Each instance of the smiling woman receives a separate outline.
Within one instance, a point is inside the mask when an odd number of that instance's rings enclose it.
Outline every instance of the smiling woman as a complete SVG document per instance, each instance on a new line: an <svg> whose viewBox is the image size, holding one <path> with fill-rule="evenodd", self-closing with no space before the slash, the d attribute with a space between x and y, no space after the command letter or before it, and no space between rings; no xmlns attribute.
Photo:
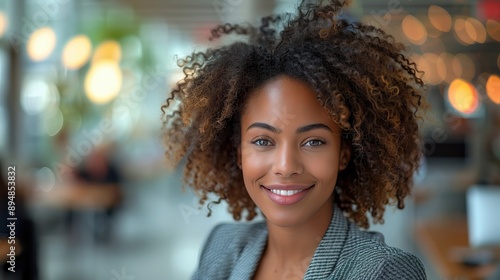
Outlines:
<svg viewBox="0 0 500 280"><path fill-rule="evenodd" d="M328 226L333 210L332 194L336 183L338 170L344 170L350 157L350 150L347 144L342 145L340 129L317 100L316 93L301 81L285 76L280 76L269 81L262 87L254 92L244 107L241 118L241 143L239 147L238 158L243 174L244 184L252 200L267 218L269 226L286 227L295 227L308 226L315 223L324 232ZM276 108L287 108L288 118L276 118Z"/></svg>
<svg viewBox="0 0 500 280"><path fill-rule="evenodd" d="M178 104L180 108L164 118L164 135L167 159L175 167L185 158L184 182L201 195L200 203L204 204L211 193L226 201L234 218L239 221L246 212L246 220L252 220L259 210L266 219L261 223L225 224L216 227L206 241L194 279L426 279L421 262L412 255L386 245L380 234L359 230L368 227L368 214L377 222L382 222L386 205L395 202L400 209L404 208L404 198L410 193L413 173L417 169L420 155L417 110L423 106L421 91L423 84L413 63L408 60L403 46L381 30L364 24L347 20L342 10L348 1L322 1L318 4L302 0L295 15L263 17L261 27L222 24L212 32L214 38L233 33L249 38L247 42L237 42L204 52L194 53L180 62L186 75L177 85L162 107L163 112Z"/></svg>

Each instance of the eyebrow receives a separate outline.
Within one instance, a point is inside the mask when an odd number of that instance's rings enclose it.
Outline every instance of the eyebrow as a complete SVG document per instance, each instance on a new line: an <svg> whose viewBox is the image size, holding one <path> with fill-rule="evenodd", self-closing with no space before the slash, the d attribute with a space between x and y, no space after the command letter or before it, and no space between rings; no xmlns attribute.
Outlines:
<svg viewBox="0 0 500 280"><path fill-rule="evenodd" d="M300 127L296 130L296 134L303 133L316 129L324 129L329 131L333 133L333 131L327 125L320 123L314 123L316 124L312 124L301 127ZM268 130L274 133L281 133L281 130L270 125L265 123L256 122L256 123L251 124L247 129L247 131L252 128L260 128Z"/></svg>
<svg viewBox="0 0 500 280"><path fill-rule="evenodd" d="M312 124L301 127L299 127L296 131L297 134L307 132L316 129L325 129L331 132L333 132L327 125L320 123L314 123L316 124Z"/></svg>

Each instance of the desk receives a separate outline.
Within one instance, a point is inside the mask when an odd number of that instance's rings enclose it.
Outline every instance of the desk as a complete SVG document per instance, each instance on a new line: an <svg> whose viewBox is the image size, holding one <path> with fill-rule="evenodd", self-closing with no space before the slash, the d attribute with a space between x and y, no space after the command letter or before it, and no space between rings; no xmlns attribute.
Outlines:
<svg viewBox="0 0 500 280"><path fill-rule="evenodd" d="M450 219L443 219L431 221L419 222L416 227L416 235L417 241L421 246L424 252L437 269L441 276L445 279L484 279L493 273L495 269L495 265L476 266L478 267L467 266L453 260L452 255L453 250L459 248L469 248L467 222L465 218L452 218Z"/></svg>
<svg viewBox="0 0 500 280"><path fill-rule="evenodd" d="M120 191L117 185L110 184L99 186L92 185L74 184L72 185L64 185L56 186L48 192L38 192L33 198L32 204L37 205L41 205L58 208L67 209L92 209L90 210L106 209L118 204L120 196Z"/></svg>
<svg viewBox="0 0 500 280"><path fill-rule="evenodd" d="M75 242L71 239L73 244L68 248L73 251L76 247L80 254L84 256L83 261L79 262L82 269L88 272L92 280L102 278L97 274L98 270L95 269L95 258L96 240L94 234L96 229L100 229L96 223L96 213L101 212L115 206L120 202L121 194L119 186L114 184L100 185L86 185L82 183L74 183L65 185L57 185L49 191L45 192L41 191L36 193L31 198L32 205L43 207L54 208L62 210L80 210L76 212L76 220L72 220L70 227L77 225L82 238Z"/></svg>

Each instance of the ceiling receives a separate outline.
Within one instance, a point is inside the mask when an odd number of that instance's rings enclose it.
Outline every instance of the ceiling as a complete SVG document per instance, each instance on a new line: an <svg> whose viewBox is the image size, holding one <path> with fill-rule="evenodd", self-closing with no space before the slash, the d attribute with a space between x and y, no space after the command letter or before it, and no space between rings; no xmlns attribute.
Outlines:
<svg viewBox="0 0 500 280"><path fill-rule="evenodd" d="M131 8L139 18L146 21L165 22L166 24L187 34L195 34L198 29L211 27L222 22L228 22L241 21L246 19L251 21L264 15L272 13L274 6L274 0L255 0L251 1L243 0L206 0L202 1L196 0L123 0L119 1L115 0L89 0L82 3L83 8L92 9L98 8L115 7L119 6Z"/></svg>
<svg viewBox="0 0 500 280"><path fill-rule="evenodd" d="M124 6L133 9L140 18L149 20L162 21L188 34L192 34L202 26L210 25L211 26L221 22L228 22L247 19L251 21L272 13L277 6L280 11L285 6L288 10L292 9L298 0L201 0L119 0L88 0L81 2L84 7L91 8L98 4L101 8L109 6L111 7ZM373 15L382 14L386 11L402 8L407 11L413 14L425 13L430 5L438 5L443 7L448 10L451 14L469 14L474 13L475 0L358 0L354 0L352 6L357 7L360 12L365 15Z"/></svg>
<svg viewBox="0 0 500 280"><path fill-rule="evenodd" d="M208 36L209 29L222 22L248 21L254 22L263 16L271 14L276 9L280 11L292 11L298 0L255 0L251 1L245 0L150 0L87 0L80 2L82 7L91 10L118 7L128 7L143 21L150 21L163 23L187 37L199 37L201 31L203 36ZM391 22L387 27L390 33L391 25L397 25L392 27L397 28L405 15L409 13L418 16L425 17L430 5L438 5L444 8L452 15L476 16L476 10L477 0L354 0L351 7L359 15L369 21L376 17L380 18L388 11L393 19L400 19ZM461 45L457 44L451 33L443 38L446 45L459 51L465 50ZM498 50L498 43L474 46L467 46L468 50L484 49Z"/></svg>

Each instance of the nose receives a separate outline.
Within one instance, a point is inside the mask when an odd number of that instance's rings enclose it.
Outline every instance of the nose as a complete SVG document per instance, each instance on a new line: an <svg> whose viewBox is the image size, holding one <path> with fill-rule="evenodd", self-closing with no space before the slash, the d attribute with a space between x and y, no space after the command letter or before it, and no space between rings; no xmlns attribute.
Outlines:
<svg viewBox="0 0 500 280"><path fill-rule="evenodd" d="M273 173L286 178L295 175L301 174L303 171L303 164L302 164L299 151L292 145L283 145L277 149L276 148L276 152L273 165Z"/></svg>

